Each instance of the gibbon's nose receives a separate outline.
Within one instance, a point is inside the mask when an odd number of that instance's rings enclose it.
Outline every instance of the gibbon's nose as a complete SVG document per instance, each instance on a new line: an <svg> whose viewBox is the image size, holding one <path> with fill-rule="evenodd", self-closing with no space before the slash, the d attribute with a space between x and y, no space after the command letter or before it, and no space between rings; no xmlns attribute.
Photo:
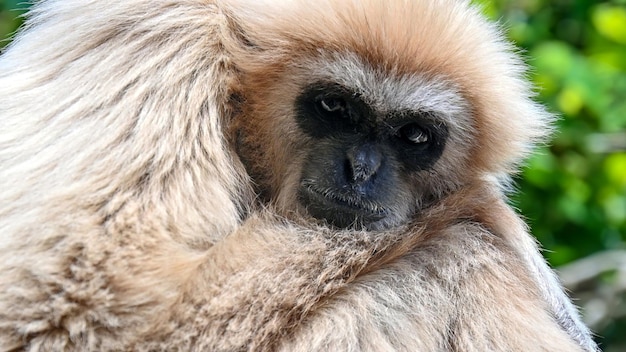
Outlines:
<svg viewBox="0 0 626 352"><path fill-rule="evenodd" d="M378 170L382 161L382 154L373 144L364 144L349 151L347 155L349 163L348 164L349 168L348 172L349 176L349 180L353 183L362 183L370 179Z"/></svg>

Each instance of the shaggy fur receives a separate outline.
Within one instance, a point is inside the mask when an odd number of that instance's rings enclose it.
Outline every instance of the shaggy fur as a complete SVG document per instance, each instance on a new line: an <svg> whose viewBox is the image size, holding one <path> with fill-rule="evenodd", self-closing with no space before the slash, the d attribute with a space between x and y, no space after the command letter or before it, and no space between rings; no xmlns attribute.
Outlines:
<svg viewBox="0 0 626 352"><path fill-rule="evenodd" d="M328 351L596 351L595 344L518 216L507 205L501 188L534 143L546 135L551 116L530 100L531 92L522 75L525 68L493 24L489 24L464 0L393 1L109 0L46 0L35 3L24 26L0 60L0 351ZM440 109L453 134L446 151L431 173L414 175L416 198L427 194L430 202L405 197L417 211L401 225L385 231L334 230L311 220L295 201L294 188L304 156L312 147L293 122L293 98L305 83L322 78L352 86L380 111L396 107Z"/></svg>

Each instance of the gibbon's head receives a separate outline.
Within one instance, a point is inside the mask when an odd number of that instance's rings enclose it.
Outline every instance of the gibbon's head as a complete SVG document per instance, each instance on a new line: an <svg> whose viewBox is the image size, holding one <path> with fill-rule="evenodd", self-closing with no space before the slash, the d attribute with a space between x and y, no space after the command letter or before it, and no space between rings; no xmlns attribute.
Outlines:
<svg viewBox="0 0 626 352"><path fill-rule="evenodd" d="M237 31L239 47L232 47L236 64L242 73L238 99L241 103L233 128L237 151L264 198L284 209L306 213L338 227L390 228L404 223L421 209L451 191L480 180L505 181L537 140L546 135L551 116L531 100L532 92L523 77L525 67L495 25L486 21L468 1L453 0L385 1L381 0L261 1L235 0L226 5Z"/></svg>

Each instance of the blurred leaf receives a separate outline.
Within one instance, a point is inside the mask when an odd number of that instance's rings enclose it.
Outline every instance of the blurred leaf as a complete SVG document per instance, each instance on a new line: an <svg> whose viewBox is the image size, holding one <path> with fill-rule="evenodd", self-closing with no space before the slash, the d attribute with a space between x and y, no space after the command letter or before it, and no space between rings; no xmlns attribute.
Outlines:
<svg viewBox="0 0 626 352"><path fill-rule="evenodd" d="M566 246L557 246L551 250L546 253L551 262L556 265L560 265L571 262L574 259L578 257L578 253L570 247Z"/></svg>
<svg viewBox="0 0 626 352"><path fill-rule="evenodd" d="M560 78L571 72L574 64L572 49L567 45L561 42L555 41L548 41L540 44L531 51L531 55L534 59L533 64L537 70Z"/></svg>
<svg viewBox="0 0 626 352"><path fill-rule="evenodd" d="M0 0L0 49L8 43L8 39L13 32L19 27L22 22L20 15L24 13L26 8L30 5L21 0L12 1L8 0Z"/></svg>
<svg viewBox="0 0 626 352"><path fill-rule="evenodd" d="M583 107L584 103L584 99L583 94L579 88L572 86L568 86L560 92L557 99L560 110L569 115L574 115L578 114Z"/></svg>
<svg viewBox="0 0 626 352"><path fill-rule="evenodd" d="M554 171L556 168L557 162L552 154L545 152L543 153L539 152L530 159L527 166L524 171L524 176L527 181L538 187L545 188L551 185L553 178Z"/></svg>
<svg viewBox="0 0 626 352"><path fill-rule="evenodd" d="M615 6L607 4L602 4L595 7L592 11L592 21L598 32L607 38L619 43L626 44L626 8L619 6Z"/></svg>
<svg viewBox="0 0 626 352"><path fill-rule="evenodd" d="M607 157L604 163L604 170L609 181L620 187L626 187L626 153L617 153L611 155Z"/></svg>

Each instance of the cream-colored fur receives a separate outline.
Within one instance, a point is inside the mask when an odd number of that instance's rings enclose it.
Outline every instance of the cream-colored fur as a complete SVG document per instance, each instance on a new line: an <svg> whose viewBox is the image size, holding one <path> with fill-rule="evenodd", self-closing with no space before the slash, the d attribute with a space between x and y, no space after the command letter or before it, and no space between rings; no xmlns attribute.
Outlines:
<svg viewBox="0 0 626 352"><path fill-rule="evenodd" d="M530 100L530 89L522 77L524 68L494 25L488 23L467 2L450 0L394 1L111 0L107 1L43 0L35 5L25 26L0 58L0 351L268 351L595 351L596 346L518 216L506 205L501 185L538 139L546 135L550 115ZM353 83L379 108L430 104L443 110L455 135L428 182L415 175L414 181L437 197L433 203L419 204L420 211L402 225L386 231L335 230L312 222L295 202L294 189L304 150L313 147L293 123L292 96L308 79L328 77ZM238 150L240 142L260 148L247 158L265 178L252 180L241 162Z"/></svg>

